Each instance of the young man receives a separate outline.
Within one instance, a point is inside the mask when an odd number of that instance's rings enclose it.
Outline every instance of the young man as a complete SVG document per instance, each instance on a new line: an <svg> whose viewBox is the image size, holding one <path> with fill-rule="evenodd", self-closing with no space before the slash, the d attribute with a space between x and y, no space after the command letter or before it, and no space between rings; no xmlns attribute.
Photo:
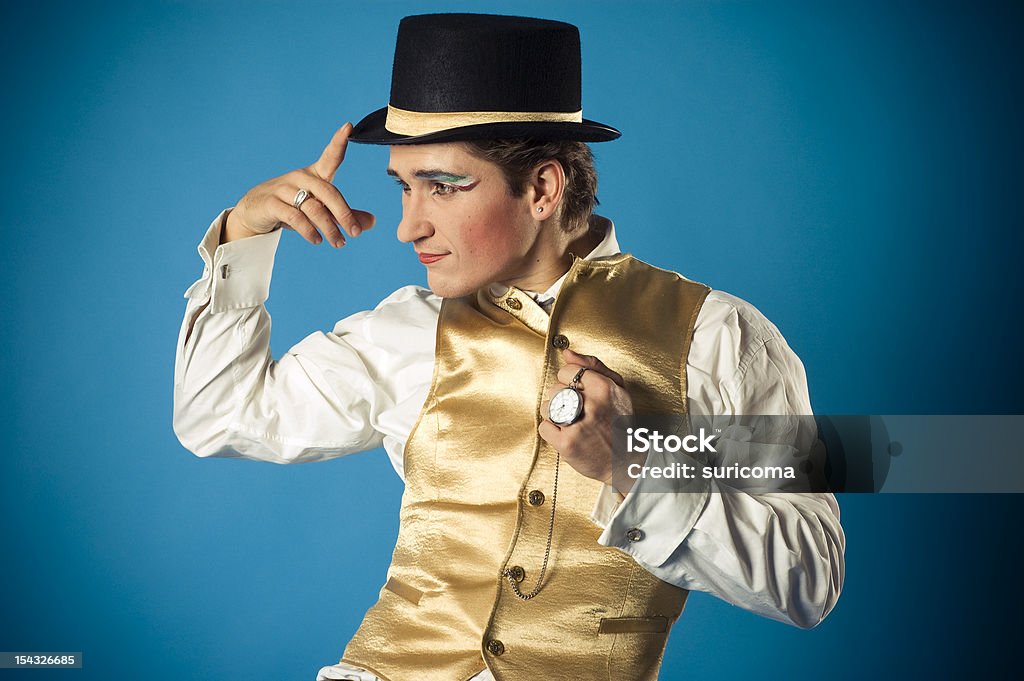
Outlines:
<svg viewBox="0 0 1024 681"><path fill-rule="evenodd" d="M643 494L644 481L613 487L612 418L631 414L811 414L803 368L774 326L743 301L621 254L610 221L591 214L597 182L586 143L613 140L618 131L581 117L579 37L575 27L554 21L478 15L408 16L400 25L389 106L339 130L316 163L258 185L213 223L200 247L207 269L192 288L179 342L175 391L175 429L184 445L200 456L236 456L285 463L317 461L383 445L406 484L398 541L384 587L338 664L321 670L320 678L392 679L656 678L670 626L680 614L688 588L707 591L757 613L805 627L815 626L833 607L842 586L844 539L831 494L722 493L713 481L693 492ZM370 311L341 320L330 334L314 333L275 362L270 355L266 295L281 223L309 240L340 246L373 226L372 214L351 209L332 183L349 141L391 145L389 170L402 188L403 215L397 237L415 248L432 290L404 286Z"/></svg>

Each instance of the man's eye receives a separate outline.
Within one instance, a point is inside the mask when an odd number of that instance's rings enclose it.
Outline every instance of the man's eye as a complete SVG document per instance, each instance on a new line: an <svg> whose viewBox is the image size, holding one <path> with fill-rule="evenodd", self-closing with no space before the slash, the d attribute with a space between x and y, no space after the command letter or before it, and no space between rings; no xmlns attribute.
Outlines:
<svg viewBox="0 0 1024 681"><path fill-rule="evenodd" d="M457 189L453 186L448 184L440 183L434 183L433 188L433 193L436 195L446 195L453 194Z"/></svg>
<svg viewBox="0 0 1024 681"><path fill-rule="evenodd" d="M409 186L403 181L398 179L394 179L396 184L403 192L409 192Z"/></svg>

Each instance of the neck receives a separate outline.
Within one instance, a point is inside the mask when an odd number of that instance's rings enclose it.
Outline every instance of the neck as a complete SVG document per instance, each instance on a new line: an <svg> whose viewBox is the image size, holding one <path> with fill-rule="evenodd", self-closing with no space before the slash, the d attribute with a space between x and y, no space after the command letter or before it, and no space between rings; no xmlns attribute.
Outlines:
<svg viewBox="0 0 1024 681"><path fill-rule="evenodd" d="M573 256L584 257L594 250L604 237L603 230L594 228L594 218L587 225L572 232L567 232L558 227L553 230L553 237L549 241L536 244L535 253L530 254L536 263L529 275L502 283L508 286L514 286L522 290L537 292L544 292L569 270L572 264Z"/></svg>

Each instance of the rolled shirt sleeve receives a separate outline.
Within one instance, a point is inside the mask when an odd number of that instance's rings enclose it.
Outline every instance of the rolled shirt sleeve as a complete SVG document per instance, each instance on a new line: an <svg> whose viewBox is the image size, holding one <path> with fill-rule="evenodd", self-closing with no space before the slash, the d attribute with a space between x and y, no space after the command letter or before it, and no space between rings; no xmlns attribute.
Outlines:
<svg viewBox="0 0 1024 681"><path fill-rule="evenodd" d="M599 543L625 551L657 577L684 588L708 592L758 614L805 628L818 624L836 603L843 583L845 540L833 494L791 493L754 493L724 488L710 480L703 489L683 493L645 492L648 479L641 477L620 504L607 487L594 510L594 520L604 528ZM803 365L774 325L748 303L718 291L710 293L699 314L687 363L689 413L712 416L807 415L812 414Z"/></svg>

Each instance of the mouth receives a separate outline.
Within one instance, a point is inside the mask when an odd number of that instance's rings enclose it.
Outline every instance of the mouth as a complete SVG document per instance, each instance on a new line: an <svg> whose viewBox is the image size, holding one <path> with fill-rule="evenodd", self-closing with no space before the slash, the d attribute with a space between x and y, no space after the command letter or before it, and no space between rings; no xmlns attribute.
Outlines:
<svg viewBox="0 0 1024 681"><path fill-rule="evenodd" d="M418 257L421 263L426 265L431 264L440 260L448 255L448 253L441 253L437 254L433 253L418 253Z"/></svg>

